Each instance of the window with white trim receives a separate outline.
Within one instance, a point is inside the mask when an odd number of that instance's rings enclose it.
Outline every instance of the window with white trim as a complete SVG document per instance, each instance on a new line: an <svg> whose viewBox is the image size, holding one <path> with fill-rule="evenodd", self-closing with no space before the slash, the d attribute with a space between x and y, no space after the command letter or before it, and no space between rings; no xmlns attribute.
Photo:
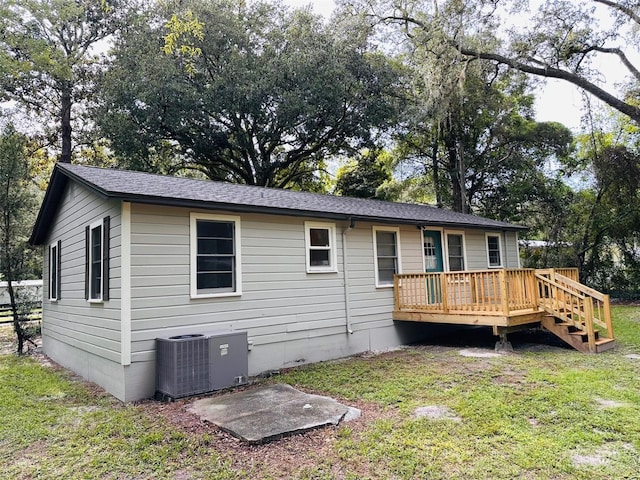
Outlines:
<svg viewBox="0 0 640 480"><path fill-rule="evenodd" d="M306 267L307 273L331 273L337 271L336 232L335 224L327 223L309 222L305 222Z"/></svg>
<svg viewBox="0 0 640 480"><path fill-rule="evenodd" d="M491 268L498 268L502 267L501 242L500 235L494 234L486 234L487 249L488 265Z"/></svg>
<svg viewBox="0 0 640 480"><path fill-rule="evenodd" d="M393 286L394 279L394 275L400 272L399 228L394 227L373 227L374 255L376 287L386 287Z"/></svg>
<svg viewBox="0 0 640 480"><path fill-rule="evenodd" d="M49 300L56 301L60 299L61 287L60 282L61 260L61 241L59 240L55 243L50 244L49 249L49 281L48 285L49 289Z"/></svg>
<svg viewBox="0 0 640 480"><path fill-rule="evenodd" d="M465 270L464 240L464 235L461 233L446 233L447 243L447 255L449 271L461 271Z"/></svg>
<svg viewBox="0 0 640 480"><path fill-rule="evenodd" d="M85 299L93 303L99 303L103 301L109 300L110 238L110 217L106 216L101 220L95 222L90 225L86 226L85 233Z"/></svg>
<svg viewBox="0 0 640 480"><path fill-rule="evenodd" d="M190 273L191 297L213 297L218 296L241 295L240 231L240 218L233 216L191 213L190 220L190 248L191 260Z"/></svg>

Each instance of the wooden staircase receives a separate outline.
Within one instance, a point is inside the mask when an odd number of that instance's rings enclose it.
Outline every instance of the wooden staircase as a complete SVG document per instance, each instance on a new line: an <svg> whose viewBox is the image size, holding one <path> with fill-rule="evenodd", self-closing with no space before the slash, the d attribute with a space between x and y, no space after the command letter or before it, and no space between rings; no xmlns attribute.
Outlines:
<svg viewBox="0 0 640 480"><path fill-rule="evenodd" d="M540 270L535 273L540 308L548 314L541 319L541 325L548 330L576 349L586 353L599 353L615 347L610 309L609 297L553 270Z"/></svg>

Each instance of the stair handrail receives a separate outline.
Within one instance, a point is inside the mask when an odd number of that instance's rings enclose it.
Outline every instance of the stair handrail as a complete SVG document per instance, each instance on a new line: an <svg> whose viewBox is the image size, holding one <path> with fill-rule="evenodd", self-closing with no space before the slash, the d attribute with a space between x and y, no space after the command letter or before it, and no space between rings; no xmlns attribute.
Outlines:
<svg viewBox="0 0 640 480"><path fill-rule="evenodd" d="M575 327L586 332L587 328L586 326L587 320L584 306L586 303L586 297L559 283L554 281L543 275L536 273L535 277L544 286L549 287L551 291L548 296L540 295L540 301L544 309L549 313L570 323ZM576 301L577 311L574 308L574 301L569 302L573 314L578 314L578 322L573 315L569 316L560 311L560 303L558 290ZM565 310L567 307L567 302L565 301L562 306Z"/></svg>
<svg viewBox="0 0 640 480"><path fill-rule="evenodd" d="M553 315L571 323L580 330L586 333L590 352L596 351L596 337L595 324L606 330L606 337L614 339L609 296L550 269L546 271L536 272L535 276L540 285L553 291L547 297L541 296L540 300L542 308ZM564 315L559 308L559 292L569 297L569 305L572 315ZM567 302L565 297L563 308L567 309ZM539 291L544 294L544 287ZM575 321L576 314L579 321ZM605 335L600 333L601 337Z"/></svg>
<svg viewBox="0 0 640 480"><path fill-rule="evenodd" d="M542 286L549 288L549 296L541 294L540 299L542 308L552 315L566 322L570 322L573 326L586 334L588 343L589 351L596 352L596 346L595 331L593 323L593 310L591 297L586 296L576 292L572 288L561 283L555 280L555 275L550 278L542 274L535 273L535 276ZM562 310L561 310L559 291L563 292L565 298L562 302ZM565 313L568 306L572 314ZM544 294L544 287L540 292ZM578 319L574 318L577 314Z"/></svg>
<svg viewBox="0 0 640 480"><path fill-rule="evenodd" d="M565 276L555 273L556 282L561 283L575 290L584 296L595 300L602 303L602 308L597 308L603 312L601 312L604 319L600 318L600 315L593 315L594 322L606 330L610 338L613 338L613 328L610 310L610 299L609 295L600 292L583 284ZM591 306L593 310L593 304Z"/></svg>

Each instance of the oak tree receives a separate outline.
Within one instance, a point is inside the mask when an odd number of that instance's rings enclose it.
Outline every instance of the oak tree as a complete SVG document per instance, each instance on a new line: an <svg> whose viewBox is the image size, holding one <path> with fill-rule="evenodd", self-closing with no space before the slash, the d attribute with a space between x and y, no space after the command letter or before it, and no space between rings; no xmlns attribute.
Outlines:
<svg viewBox="0 0 640 480"><path fill-rule="evenodd" d="M172 4L165 10L156 5L148 15L126 31L114 46L114 63L102 84L102 103L99 122L112 147L128 167L167 172L188 169L212 179L276 187L292 186L310 176L326 158L373 144L378 133L391 125L399 107L399 76L396 65L370 45L368 27L347 20L328 23L306 9L290 10L280 5L260 2L243 3L216 1L186 1Z"/></svg>

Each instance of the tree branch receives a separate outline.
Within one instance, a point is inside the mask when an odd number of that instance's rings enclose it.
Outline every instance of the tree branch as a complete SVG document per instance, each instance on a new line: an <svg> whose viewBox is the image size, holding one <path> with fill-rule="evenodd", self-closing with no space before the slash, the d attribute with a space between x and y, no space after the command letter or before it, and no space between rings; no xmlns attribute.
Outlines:
<svg viewBox="0 0 640 480"><path fill-rule="evenodd" d="M604 53L610 53L618 56L622 62L633 75L636 79L640 80L640 70L633 65L625 54L621 49L617 48L593 47L592 50Z"/></svg>
<svg viewBox="0 0 640 480"><path fill-rule="evenodd" d="M555 78L563 80L573 84L590 93L613 108L628 116L637 123L640 124L640 108L623 101L581 76L572 72L549 66L539 67L535 67L519 60L495 53L482 52L470 48L464 47L451 40L452 45L463 55L497 62L523 72L548 78Z"/></svg>
<svg viewBox="0 0 640 480"><path fill-rule="evenodd" d="M593 0L594 2L603 4L619 11L625 14L635 22L640 24L640 15L632 9L616 2L608 0Z"/></svg>

